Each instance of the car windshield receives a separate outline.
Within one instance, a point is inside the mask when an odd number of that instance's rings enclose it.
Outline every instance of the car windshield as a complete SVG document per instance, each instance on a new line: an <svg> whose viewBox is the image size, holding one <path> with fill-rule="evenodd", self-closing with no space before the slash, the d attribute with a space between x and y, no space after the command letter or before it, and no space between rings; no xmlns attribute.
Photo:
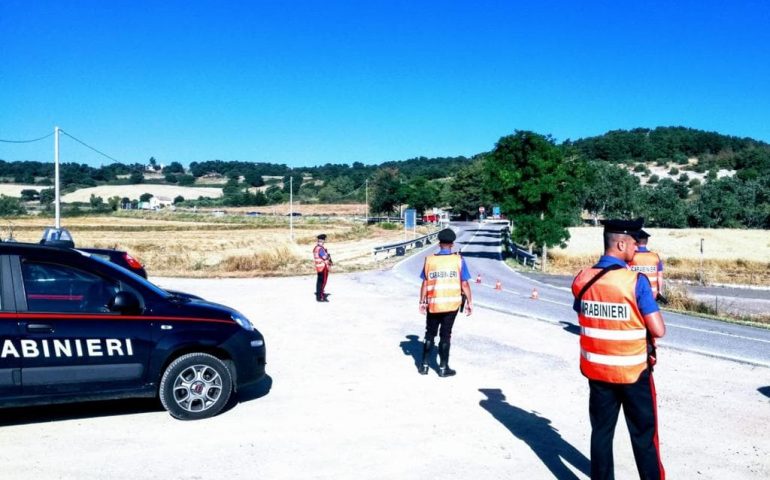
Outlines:
<svg viewBox="0 0 770 480"><path fill-rule="evenodd" d="M88 256L95 261L114 269L116 269L130 276L135 282L140 283L143 287L164 298L168 298L174 295L166 291L137 274L100 256L81 251L83 255Z"/></svg>

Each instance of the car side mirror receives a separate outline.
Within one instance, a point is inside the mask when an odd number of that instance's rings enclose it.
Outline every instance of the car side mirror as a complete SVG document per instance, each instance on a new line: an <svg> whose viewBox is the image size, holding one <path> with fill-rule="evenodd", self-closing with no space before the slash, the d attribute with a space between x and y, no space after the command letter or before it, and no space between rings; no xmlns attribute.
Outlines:
<svg viewBox="0 0 770 480"><path fill-rule="evenodd" d="M118 312L127 315L135 315L141 313L141 304L137 295L129 291L118 291L108 304L109 311Z"/></svg>

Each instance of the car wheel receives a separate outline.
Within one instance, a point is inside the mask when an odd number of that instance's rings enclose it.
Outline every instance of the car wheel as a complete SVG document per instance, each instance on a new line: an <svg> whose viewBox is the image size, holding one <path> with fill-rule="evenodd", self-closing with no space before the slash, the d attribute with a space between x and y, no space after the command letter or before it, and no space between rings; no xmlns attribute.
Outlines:
<svg viewBox="0 0 770 480"><path fill-rule="evenodd" d="M160 401L165 409L175 418L186 420L201 419L211 417L220 412L228 402L233 389L233 383L231 373L223 361L211 355L203 353L191 353L182 356L173 361L165 370L161 379L159 390Z"/></svg>

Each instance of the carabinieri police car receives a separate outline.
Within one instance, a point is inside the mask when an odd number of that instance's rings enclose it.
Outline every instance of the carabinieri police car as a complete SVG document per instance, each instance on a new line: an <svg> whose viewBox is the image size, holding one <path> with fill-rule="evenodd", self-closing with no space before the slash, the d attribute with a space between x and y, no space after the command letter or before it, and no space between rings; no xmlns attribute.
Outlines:
<svg viewBox="0 0 770 480"><path fill-rule="evenodd" d="M246 317L231 308L189 296L166 292L143 278L110 262L72 248L6 242L0 244L0 407L138 397L157 397L172 416L181 419L198 419L212 416L223 410L234 390L259 381L265 374L266 353L264 338Z"/></svg>

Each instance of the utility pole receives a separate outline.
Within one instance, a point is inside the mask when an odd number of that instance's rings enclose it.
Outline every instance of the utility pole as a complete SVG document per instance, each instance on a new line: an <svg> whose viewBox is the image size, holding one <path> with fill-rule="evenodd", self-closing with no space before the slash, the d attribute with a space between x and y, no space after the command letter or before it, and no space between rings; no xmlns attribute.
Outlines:
<svg viewBox="0 0 770 480"><path fill-rule="evenodd" d="M291 175L290 178L290 215L289 213L290 219L290 237L291 241L294 241L293 230L293 175Z"/></svg>
<svg viewBox="0 0 770 480"><path fill-rule="evenodd" d="M369 178L365 179L365 196L366 210L366 214L365 225L368 225L369 210L368 199L368 179Z"/></svg>
<svg viewBox="0 0 770 480"><path fill-rule="evenodd" d="M55 142L54 148L55 158L55 226L58 230L61 226L60 217L60 197L59 164L59 127L56 125L54 134Z"/></svg>

